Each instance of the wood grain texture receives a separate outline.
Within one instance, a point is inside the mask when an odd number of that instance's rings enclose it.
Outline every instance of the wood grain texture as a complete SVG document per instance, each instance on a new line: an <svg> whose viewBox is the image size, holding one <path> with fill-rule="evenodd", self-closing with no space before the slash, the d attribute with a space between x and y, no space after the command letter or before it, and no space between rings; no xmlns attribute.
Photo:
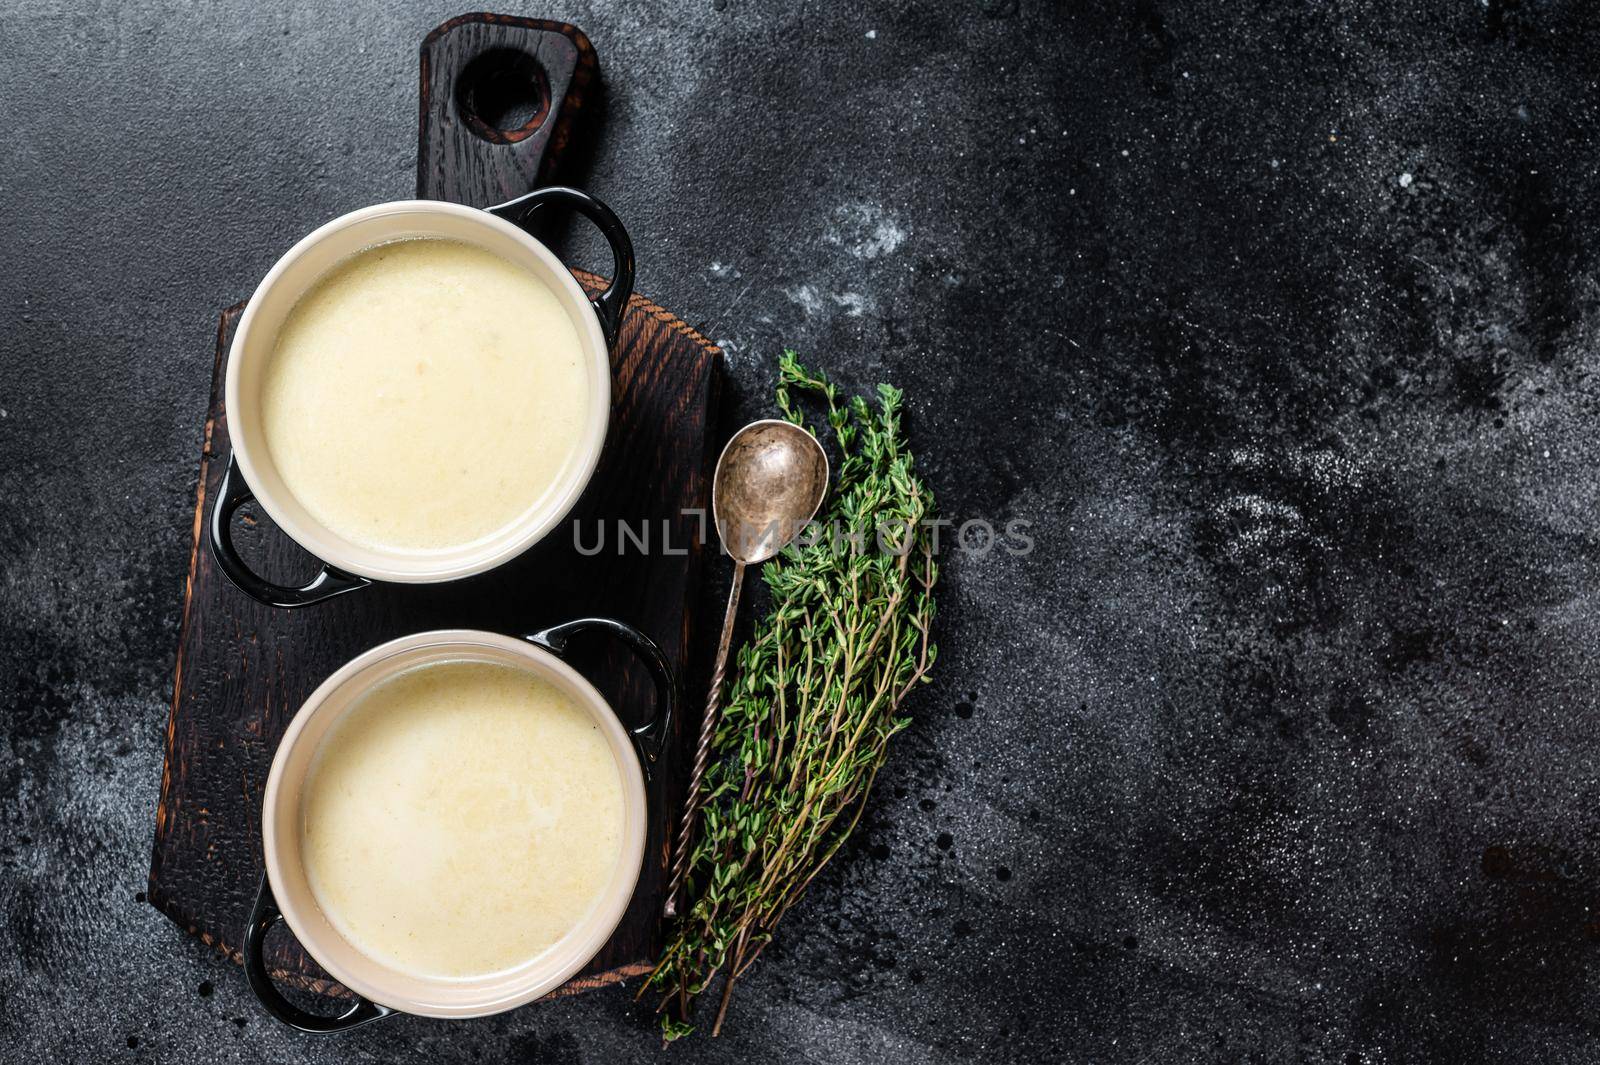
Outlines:
<svg viewBox="0 0 1600 1065"><path fill-rule="evenodd" d="M552 21L476 13L452 19L428 34L421 47L417 191L419 198L444 199L481 207L503 202L539 186L553 183L572 143L573 132L597 85L598 63L592 44L576 27ZM485 82L502 84L516 79L518 57L531 57L544 74L538 91L545 118L532 129L502 130L475 120L470 101Z"/></svg>
<svg viewBox="0 0 1600 1065"><path fill-rule="evenodd" d="M657 640L681 677L688 671L705 542L720 352L670 312L635 294L630 301L615 348L612 420L600 466L567 523L522 557L490 573L441 586L379 585L302 610L262 607L230 585L203 543L202 529L220 485L230 447L223 386L227 349L243 304L224 311L219 325L201 461L148 899L186 931L235 959L261 869L260 808L265 777L282 730L314 687L357 652L406 633L445 627L470 627L517 634L580 615L611 615L634 624ZM645 864L634 899L612 939L585 970L554 994L572 993L642 973L658 949L672 815L681 800L693 725L679 716L650 786L651 814ZM483 204L502 195L500 181L542 164L505 142L506 157L486 166L459 166L465 152L445 152L419 183L419 195ZM627 723L649 715L654 692L647 672L620 647L574 645L573 659ZM281 579L310 571L310 558L248 507L236 536L242 554L265 575ZM281 977L313 993L344 994L286 935L270 944L269 961ZM510 33L530 34L533 48L549 49L550 23L522 26L457 20L428 37L434 47L453 39L442 31L498 31L478 46L505 47ZM424 44L423 151L475 134L459 123L445 129L430 119L430 78L449 89L437 57ZM649 537L647 549L618 539L618 522ZM605 279L573 270L587 292L601 291ZM453 49L450 64L470 64L474 52Z"/></svg>

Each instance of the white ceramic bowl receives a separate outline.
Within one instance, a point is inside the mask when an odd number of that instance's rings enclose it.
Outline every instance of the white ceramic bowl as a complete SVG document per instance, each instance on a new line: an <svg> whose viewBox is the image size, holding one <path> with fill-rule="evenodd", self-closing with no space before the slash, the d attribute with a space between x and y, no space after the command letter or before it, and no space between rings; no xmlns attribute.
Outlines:
<svg viewBox="0 0 1600 1065"><path fill-rule="evenodd" d="M580 497L597 465L607 433L611 392L610 344L632 286L632 250L625 232L608 207L574 189L547 188L488 211L435 200L398 201L360 209L331 221L303 238L271 268L252 296L238 324L229 353L225 387L228 424L233 450L223 489L212 509L211 542L221 567L234 583L257 599L277 606L301 606L377 581L417 583L448 581L484 572L522 553L558 525ZM280 329L298 300L332 268L365 248L407 238L443 238L480 246L529 270L555 293L571 318L582 344L590 402L573 456L552 488L498 534L467 545L432 551L394 552L354 543L327 528L308 512L279 474L265 440L260 413L260 394L265 371L274 353ZM611 243L616 260L616 282L593 303L550 249L508 218L525 219L541 207L570 208L593 218ZM299 588L279 586L251 571L233 548L229 524L236 509L253 497L284 533L325 564L317 579Z"/></svg>
<svg viewBox="0 0 1600 1065"><path fill-rule="evenodd" d="M670 722L675 698L673 680L658 647L641 633L612 619L586 618L522 639L474 630L438 630L400 638L363 653L333 674L306 700L283 735L266 782L262 818L265 877L243 942L249 982L271 1014L305 1031L338 1031L397 1011L439 1018L479 1017L517 1007L553 990L577 973L605 944L626 911L642 868L647 826L646 768ZM320 908L309 885L302 858L303 786L320 744L332 726L374 686L404 670L436 661L489 661L527 670L555 685L590 714L614 755L623 785L623 841L613 876L586 916L546 952L510 970L477 978L426 978L396 970L364 954L340 934ZM652 723L629 731L593 686L558 656L570 633L596 627L623 639L649 663L658 683L658 713ZM330 975L363 999L342 1017L320 1017L292 1005L272 986L262 952L266 931L281 918L310 955Z"/></svg>

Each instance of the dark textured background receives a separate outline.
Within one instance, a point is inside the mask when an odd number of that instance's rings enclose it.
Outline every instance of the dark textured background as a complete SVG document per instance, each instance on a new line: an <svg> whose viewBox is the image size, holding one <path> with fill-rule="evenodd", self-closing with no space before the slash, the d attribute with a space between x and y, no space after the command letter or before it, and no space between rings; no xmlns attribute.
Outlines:
<svg viewBox="0 0 1600 1065"><path fill-rule="evenodd" d="M1599 1061L1600 545L1596 542L1600 204L1595 17L1585 2L959 4L693 3L556 3L524 13L575 20L596 42L610 95L586 183L620 210L639 245L640 287L726 346L735 420L762 412L777 350L789 343L857 387L886 378L908 390L919 451L949 517L1033 521L1032 555L950 556L942 602L944 654L858 836L742 987L726 1036L675 1048L679 1061ZM7 730L0 758L0 1054L14 1061L636 1061L654 1054L648 1016L612 990L471 1024L394 1020L336 1043L295 1036L262 1017L238 972L142 903L215 320L298 235L340 212L412 191L417 43L453 6L121 3L5 7L0 25L0 667Z"/></svg>

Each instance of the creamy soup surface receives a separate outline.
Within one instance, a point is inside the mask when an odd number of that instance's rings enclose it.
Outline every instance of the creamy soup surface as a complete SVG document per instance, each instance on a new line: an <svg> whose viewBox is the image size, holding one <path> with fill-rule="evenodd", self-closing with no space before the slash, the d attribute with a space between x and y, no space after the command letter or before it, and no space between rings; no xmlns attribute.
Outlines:
<svg viewBox="0 0 1600 1065"><path fill-rule="evenodd" d="M263 380L262 419L267 447L284 482L315 520L353 543L386 550L425 551L462 547L502 530L540 502L572 462L588 413L590 390L578 331L554 292L531 272L486 250L456 241L413 238L369 248L336 267L299 300L285 322Z"/></svg>
<svg viewBox="0 0 1600 1065"><path fill-rule="evenodd" d="M526 671L494 663L454 661L420 666L389 679L366 694L325 736L313 760L303 795L303 859L312 893L329 921L354 947L388 967L424 977L473 977L501 971L534 959L580 921L609 883L619 860L623 827L622 783L615 759L593 719L556 687Z"/></svg>

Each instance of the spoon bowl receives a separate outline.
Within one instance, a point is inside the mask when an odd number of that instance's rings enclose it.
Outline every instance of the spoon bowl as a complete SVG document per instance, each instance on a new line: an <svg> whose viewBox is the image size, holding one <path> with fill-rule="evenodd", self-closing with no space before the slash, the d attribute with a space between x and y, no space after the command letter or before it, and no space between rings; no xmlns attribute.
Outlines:
<svg viewBox="0 0 1600 1065"><path fill-rule="evenodd" d="M776 556L815 516L826 493L829 477L829 459L816 437L802 427L783 420L769 419L751 423L732 436L719 458L713 481L712 507L718 533L727 552L737 563L756 564Z"/></svg>

